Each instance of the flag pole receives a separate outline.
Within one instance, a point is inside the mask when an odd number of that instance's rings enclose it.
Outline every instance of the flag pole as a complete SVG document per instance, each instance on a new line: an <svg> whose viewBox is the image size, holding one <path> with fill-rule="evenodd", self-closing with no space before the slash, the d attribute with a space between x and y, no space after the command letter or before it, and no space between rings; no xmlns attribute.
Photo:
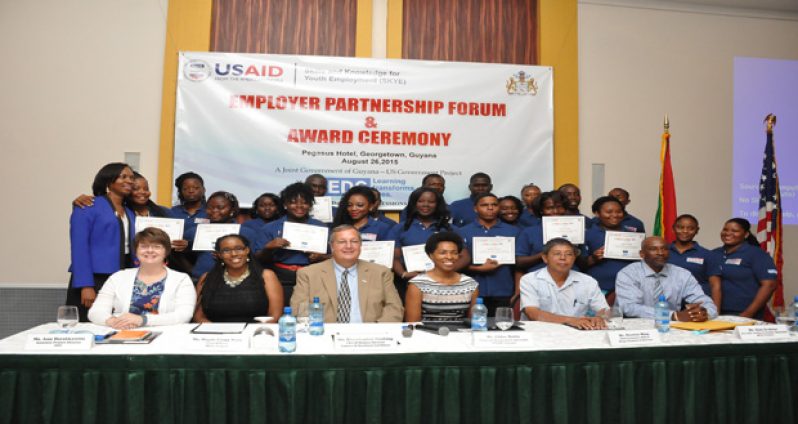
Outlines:
<svg viewBox="0 0 798 424"><path fill-rule="evenodd" d="M767 134L773 135L773 127L775 126L776 122L776 116L771 113L769 113L765 118L764 123L766 123L766 128ZM667 120L667 115L666 117L666 122Z"/></svg>

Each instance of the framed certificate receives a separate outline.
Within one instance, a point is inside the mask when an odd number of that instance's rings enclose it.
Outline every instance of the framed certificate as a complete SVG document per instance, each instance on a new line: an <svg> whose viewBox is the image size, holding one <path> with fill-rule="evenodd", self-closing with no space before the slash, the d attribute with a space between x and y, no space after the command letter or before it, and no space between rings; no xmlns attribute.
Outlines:
<svg viewBox="0 0 798 424"><path fill-rule="evenodd" d="M282 237L289 241L290 244L285 249L319 253L324 254L327 252L327 246L328 228L324 227L306 224L296 223L286 221L283 225L283 233Z"/></svg>
<svg viewBox="0 0 798 424"><path fill-rule="evenodd" d="M425 245L424 244L407 246L401 248L405 267L408 272L424 272L433 269L434 265L432 261L426 253L424 249Z"/></svg>
<svg viewBox="0 0 798 424"><path fill-rule="evenodd" d="M332 223L334 219L332 209L332 197L322 196L324 197L314 197L315 201L313 207L311 211L311 217L325 223Z"/></svg>
<svg viewBox="0 0 798 424"><path fill-rule="evenodd" d="M645 233L627 232L607 231L605 236L604 253L604 258L627 260L640 260L641 243L646 237Z"/></svg>
<svg viewBox="0 0 798 424"><path fill-rule="evenodd" d="M168 234L171 241L183 239L184 223L184 219L178 219L154 217L137 217L135 221L135 232L137 233L146 228L152 227L160 229Z"/></svg>
<svg viewBox="0 0 798 424"><path fill-rule="evenodd" d="M515 238L511 237L472 237L472 260L473 264L484 264L488 258L495 260L500 264L515 264Z"/></svg>
<svg viewBox="0 0 798 424"><path fill-rule="evenodd" d="M240 224L198 224L192 250L197 251L213 251L214 249L215 243L218 238L230 234L239 234Z"/></svg>
<svg viewBox="0 0 798 424"><path fill-rule="evenodd" d="M392 269L393 263L394 249L395 245L393 241L363 241L361 247L361 252L359 258L366 261L379 264Z"/></svg>
<svg viewBox="0 0 798 424"><path fill-rule="evenodd" d="M585 232L585 216L544 216L542 219L543 242L545 243L554 238L562 238L567 240L574 244L583 244Z"/></svg>

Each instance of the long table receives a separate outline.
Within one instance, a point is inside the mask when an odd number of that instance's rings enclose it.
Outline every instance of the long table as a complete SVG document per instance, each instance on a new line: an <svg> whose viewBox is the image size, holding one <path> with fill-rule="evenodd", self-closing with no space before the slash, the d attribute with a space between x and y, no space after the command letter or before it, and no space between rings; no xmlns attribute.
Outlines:
<svg viewBox="0 0 798 424"><path fill-rule="evenodd" d="M0 341L0 423L314 423L618 423L795 423L798 418L798 337L777 343L745 343L728 332L699 335L675 329L655 347L617 348L609 346L606 331L585 332L554 324L528 323L524 326L533 339L533 345L522 349L473 348L469 333L453 333L445 337L418 331L390 353L341 354L334 349L329 334L357 330L398 334L400 325L327 326L327 335L320 337L299 334L297 353L281 354L273 347L232 352L196 352L186 348L185 337L191 325L170 327L150 345L97 346L86 352L43 353L24 350L27 334L48 332L54 325L41 326ZM625 320L629 328L651 326L648 321Z"/></svg>

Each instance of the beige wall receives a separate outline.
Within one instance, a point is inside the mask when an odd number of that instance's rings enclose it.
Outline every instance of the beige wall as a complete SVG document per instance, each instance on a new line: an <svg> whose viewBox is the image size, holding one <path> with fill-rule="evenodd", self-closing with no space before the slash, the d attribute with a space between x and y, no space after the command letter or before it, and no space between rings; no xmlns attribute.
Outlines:
<svg viewBox="0 0 798 424"><path fill-rule="evenodd" d="M699 218L702 230L697 239L706 247L718 247L719 230L731 212L731 193L733 124L733 57L740 56L791 59L798 59L798 21L735 16L719 10L714 13L709 9L673 11L611 5L607 2L585 0L579 6L580 166L580 184L583 188L583 212L590 213L591 164L605 164L605 191L619 185L631 191L630 211L643 220L650 232L657 203L659 154L663 115L669 113L671 126L671 148L679 213L692 213ZM789 226L784 233L786 296L798 295L798 264L791 260L798 251L798 229ZM762 157L754 157L758 169ZM789 163L782 157L780 164Z"/></svg>
<svg viewBox="0 0 798 424"><path fill-rule="evenodd" d="M124 152L141 152L141 167L144 175L156 176L164 41L166 24L166 0L32 0L22 1L0 0L0 57L4 58L0 78L0 138L4 150L0 158L0 172L5 200L2 215L5 226L0 243L0 283L49 283L66 281L69 259L68 224L71 200L79 193L89 193L93 176L103 163L124 160Z"/></svg>

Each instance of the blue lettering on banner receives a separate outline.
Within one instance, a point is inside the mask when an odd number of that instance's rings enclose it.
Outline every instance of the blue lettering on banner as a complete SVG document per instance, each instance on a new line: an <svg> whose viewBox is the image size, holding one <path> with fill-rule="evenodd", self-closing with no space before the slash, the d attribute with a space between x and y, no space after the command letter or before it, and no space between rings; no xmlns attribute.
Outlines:
<svg viewBox="0 0 798 424"><path fill-rule="evenodd" d="M371 178L328 178L328 195L343 195L347 191L356 185L360 185L371 186Z"/></svg>

